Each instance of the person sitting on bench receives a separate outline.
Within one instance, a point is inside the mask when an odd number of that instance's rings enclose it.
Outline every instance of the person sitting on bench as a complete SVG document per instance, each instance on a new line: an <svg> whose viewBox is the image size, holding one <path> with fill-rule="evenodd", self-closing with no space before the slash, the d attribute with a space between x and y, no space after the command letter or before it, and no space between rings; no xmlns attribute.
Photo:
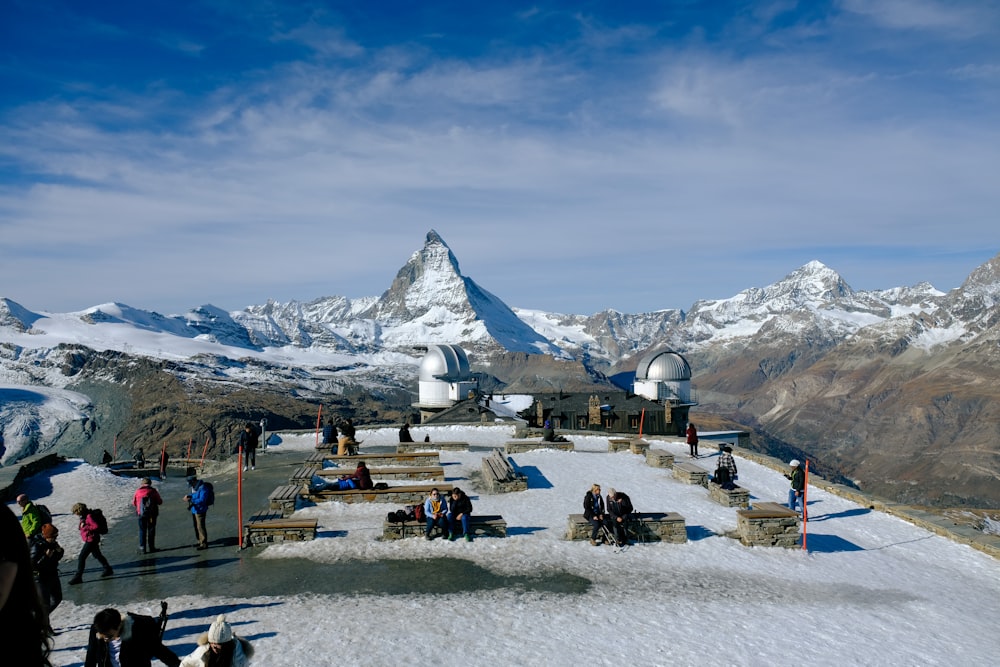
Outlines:
<svg viewBox="0 0 1000 667"><path fill-rule="evenodd" d="M597 484L593 484L591 490L586 493L583 503L584 511L584 518L590 522L592 527L590 542L593 546L597 546L601 543L598 540L600 530L605 521L606 513L603 499L601 495L601 487Z"/></svg>
<svg viewBox="0 0 1000 667"><path fill-rule="evenodd" d="M611 531L617 545L621 546L627 543L627 527L629 516L633 512L633 507L629 497L624 493L611 488L607 497L608 523Z"/></svg>

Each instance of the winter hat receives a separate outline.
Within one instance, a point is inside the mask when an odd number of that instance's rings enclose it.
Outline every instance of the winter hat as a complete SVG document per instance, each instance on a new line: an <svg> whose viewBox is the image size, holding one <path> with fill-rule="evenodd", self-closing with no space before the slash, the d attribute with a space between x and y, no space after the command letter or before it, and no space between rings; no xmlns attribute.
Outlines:
<svg viewBox="0 0 1000 667"><path fill-rule="evenodd" d="M46 539L50 538L54 538L58 536L58 529L54 525L50 524L44 524L41 529L42 536Z"/></svg>
<svg viewBox="0 0 1000 667"><path fill-rule="evenodd" d="M149 486L151 486L152 483L150 478L149 477L145 477L141 479L140 486L144 487Z"/></svg>
<svg viewBox="0 0 1000 667"><path fill-rule="evenodd" d="M208 642L215 644L220 644L228 642L232 640L234 636L231 627L226 621L225 615L219 615L211 625L208 631Z"/></svg>
<svg viewBox="0 0 1000 667"><path fill-rule="evenodd" d="M798 459L794 459L790 461L789 465L794 468L798 467L800 465L800 461Z"/></svg>

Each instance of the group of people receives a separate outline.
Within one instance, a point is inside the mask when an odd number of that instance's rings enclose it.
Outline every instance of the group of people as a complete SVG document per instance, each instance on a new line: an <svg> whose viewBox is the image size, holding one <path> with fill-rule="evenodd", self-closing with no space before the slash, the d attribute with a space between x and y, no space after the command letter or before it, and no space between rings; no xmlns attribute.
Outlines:
<svg viewBox="0 0 1000 667"><path fill-rule="evenodd" d="M363 490L374 489L374 483L372 479L370 470L364 461L359 461L355 470L352 474L346 475L342 475L338 478L334 480L328 480L318 475L314 475L310 483L311 490L323 490L327 489L336 490L358 489Z"/></svg>
<svg viewBox="0 0 1000 667"><path fill-rule="evenodd" d="M423 504L423 511L426 523L425 538L431 541L433 528L438 527L443 538L452 541L461 537L467 542L472 542L472 533L470 529L471 516L473 509L471 500L462 489L456 487L451 490L450 494L442 494L438 488L433 488Z"/></svg>
<svg viewBox="0 0 1000 667"><path fill-rule="evenodd" d="M19 497L19 503L28 516L20 521L5 504L0 507L0 632L6 655L20 665L49 665L54 633L50 623L50 615L62 599L57 566L64 552L57 542L58 531L50 522L42 524L30 537L25 534L25 525L33 528L38 509L29 499ZM237 636L223 616L218 617L198 641L198 648L183 660L162 643L162 629L155 618L130 613L123 616L117 610L108 608L95 615L90 634L84 667L149 665L153 657L171 667L207 667L217 665L229 667L246 667L254 652L248 641ZM96 530L91 515L79 502L74 509L89 530ZM91 550L101 560L100 550Z"/></svg>
<svg viewBox="0 0 1000 667"><path fill-rule="evenodd" d="M355 440L356 428L350 418L338 420L336 424L332 418L328 418L322 429L322 444L331 447L331 453L338 455L352 455L357 453L359 443Z"/></svg>
<svg viewBox="0 0 1000 667"><path fill-rule="evenodd" d="M628 525L629 515L635 510L629 497L626 493L610 488L606 498L602 497L600 485L595 483L585 495L583 502L584 516L591 524L590 544L594 546L598 546L607 541L604 535L610 535L611 539L616 546L622 546L628 543Z"/></svg>

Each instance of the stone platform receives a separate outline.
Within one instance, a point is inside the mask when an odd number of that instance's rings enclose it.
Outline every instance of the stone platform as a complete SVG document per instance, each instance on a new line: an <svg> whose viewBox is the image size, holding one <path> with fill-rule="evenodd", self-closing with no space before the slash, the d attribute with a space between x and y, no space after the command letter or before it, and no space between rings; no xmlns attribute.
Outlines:
<svg viewBox="0 0 1000 667"><path fill-rule="evenodd" d="M549 449L554 449L564 451L574 451L574 446L572 441L563 441L547 442L539 440L510 440L505 443L504 450L505 454L523 453Z"/></svg>
<svg viewBox="0 0 1000 667"><path fill-rule="evenodd" d="M652 467L663 468L673 468L675 458L673 454L660 450L655 450L651 449L646 452L646 464Z"/></svg>
<svg viewBox="0 0 1000 667"><path fill-rule="evenodd" d="M713 500L726 507L739 507L744 508L748 507L750 501L749 497L750 495L748 490L738 486L730 490L723 489L720 485L713 483L707 485L709 497Z"/></svg>
<svg viewBox="0 0 1000 667"><path fill-rule="evenodd" d="M679 481L689 484L697 484L703 486L707 486L708 482L708 471L691 462L675 460L673 464L673 476Z"/></svg>
<svg viewBox="0 0 1000 667"><path fill-rule="evenodd" d="M398 443L396 446L397 453L401 454L424 451L463 451L469 449L469 443L465 442L422 442Z"/></svg>
<svg viewBox="0 0 1000 667"><path fill-rule="evenodd" d="M267 510L254 515L243 527L243 544L247 546L253 546L276 542L313 540L316 536L318 523L317 519L295 519L283 516L280 511Z"/></svg>
<svg viewBox="0 0 1000 667"><path fill-rule="evenodd" d="M630 536L639 542L660 542L683 543L687 542L686 526L684 517L674 511L664 513L634 513L630 518L628 529ZM585 519L583 514L570 514L568 521L567 540L589 540L591 532L591 523Z"/></svg>
<svg viewBox="0 0 1000 667"><path fill-rule="evenodd" d="M777 503L762 502L754 505L752 509L742 509L737 511L737 527L741 542L748 546L776 546L790 548L800 547L799 517L797 513Z"/></svg>
<svg viewBox="0 0 1000 667"><path fill-rule="evenodd" d="M504 538L507 534L507 525L501 515L477 515L473 514L470 519L470 529L474 538L487 536ZM386 520L383 524L383 540L392 540L413 537L423 537L426 530L426 521L409 521L402 523L393 523Z"/></svg>

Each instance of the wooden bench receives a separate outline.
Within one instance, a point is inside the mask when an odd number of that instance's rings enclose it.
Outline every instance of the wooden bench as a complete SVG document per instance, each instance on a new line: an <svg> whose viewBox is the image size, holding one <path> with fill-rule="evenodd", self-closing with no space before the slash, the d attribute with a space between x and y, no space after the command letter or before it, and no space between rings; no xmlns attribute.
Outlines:
<svg viewBox="0 0 1000 667"><path fill-rule="evenodd" d="M663 468L673 468L675 459L674 454L661 450L649 449L646 453L646 464L652 467Z"/></svg>
<svg viewBox="0 0 1000 667"><path fill-rule="evenodd" d="M253 546L270 543L290 541L303 541L316 539L318 523L317 519L295 519L284 516L280 511L266 510L254 514L243 527L243 546Z"/></svg>
<svg viewBox="0 0 1000 667"><path fill-rule="evenodd" d="M673 466L673 476L680 481L689 484L697 484L703 486L707 486L708 482L708 471L694 464L687 461L678 461L675 459Z"/></svg>
<svg viewBox="0 0 1000 667"><path fill-rule="evenodd" d="M799 527L799 515L785 506L770 502L761 502L755 504L752 508L737 510L737 528L742 544L749 546L776 546L788 548L799 547L800 532Z"/></svg>
<svg viewBox="0 0 1000 667"><path fill-rule="evenodd" d="M398 443L396 447L397 453L402 454L420 451L461 451L469 449L469 443L465 442L421 442Z"/></svg>
<svg viewBox="0 0 1000 667"><path fill-rule="evenodd" d="M507 525L502 516L498 515L477 515L473 514L470 518L469 531L476 537L490 536L503 538L507 536ZM426 521L407 521L403 523L394 523L383 520L383 540L392 540L410 537L423 537L426 530Z"/></svg>
<svg viewBox="0 0 1000 667"><path fill-rule="evenodd" d="M679 514L675 512L663 513L634 513L630 516L628 528L629 533L639 542L659 542L682 543L687 542L685 519ZM589 540L592 528L591 523L585 519L583 514L570 514L568 520L567 540Z"/></svg>
<svg viewBox="0 0 1000 667"><path fill-rule="evenodd" d="M516 453L523 453L549 449L554 449L564 451L574 451L574 446L572 441L565 441L547 442L533 439L531 440L510 440L505 443L504 449L504 453L508 455Z"/></svg>
<svg viewBox="0 0 1000 667"><path fill-rule="evenodd" d="M339 438L338 441L333 443L327 443L325 444L321 441L313 447L317 452L326 451L331 451L335 449L339 448ZM359 440L355 440L348 445L355 448L359 447L363 441Z"/></svg>
<svg viewBox="0 0 1000 667"><path fill-rule="evenodd" d="M301 485L290 484L277 487L268 497L269 509L279 510L283 516L289 516L295 511L299 498L302 497L305 487Z"/></svg>
<svg viewBox="0 0 1000 667"><path fill-rule="evenodd" d="M453 488L453 484L435 484L433 485L419 485L391 486L386 489L372 489L368 490L352 489L338 490L306 491L304 495L306 499L315 502L336 501L350 503L379 502L401 504L399 505L422 503L429 495L432 488L438 488L442 494L449 494Z"/></svg>
<svg viewBox="0 0 1000 667"><path fill-rule="evenodd" d="M324 461L330 461L344 468L354 469L359 461L364 461L369 467L377 465L383 466L404 465L423 467L434 465L440 465L440 457L438 452L390 453L374 453L349 456L340 456L318 452L314 453L306 460L306 464L321 467Z"/></svg>
<svg viewBox="0 0 1000 667"><path fill-rule="evenodd" d="M524 474L517 472L508 457L497 450L482 459L482 472L484 481L491 492L500 493L522 491L528 488L527 478Z"/></svg>
<svg viewBox="0 0 1000 667"><path fill-rule="evenodd" d="M445 480L444 468L440 466L429 466L427 467L405 467L369 468L370 475L374 479L441 481ZM325 468L321 469L305 466L295 470L292 479L293 484L297 481L308 484L313 475L324 477L338 477L352 474L355 469L339 468Z"/></svg>
<svg viewBox="0 0 1000 667"><path fill-rule="evenodd" d="M712 482L707 485L710 498L716 502L726 507L739 507L744 508L749 506L749 490L738 486L732 489L724 489L718 484Z"/></svg>

